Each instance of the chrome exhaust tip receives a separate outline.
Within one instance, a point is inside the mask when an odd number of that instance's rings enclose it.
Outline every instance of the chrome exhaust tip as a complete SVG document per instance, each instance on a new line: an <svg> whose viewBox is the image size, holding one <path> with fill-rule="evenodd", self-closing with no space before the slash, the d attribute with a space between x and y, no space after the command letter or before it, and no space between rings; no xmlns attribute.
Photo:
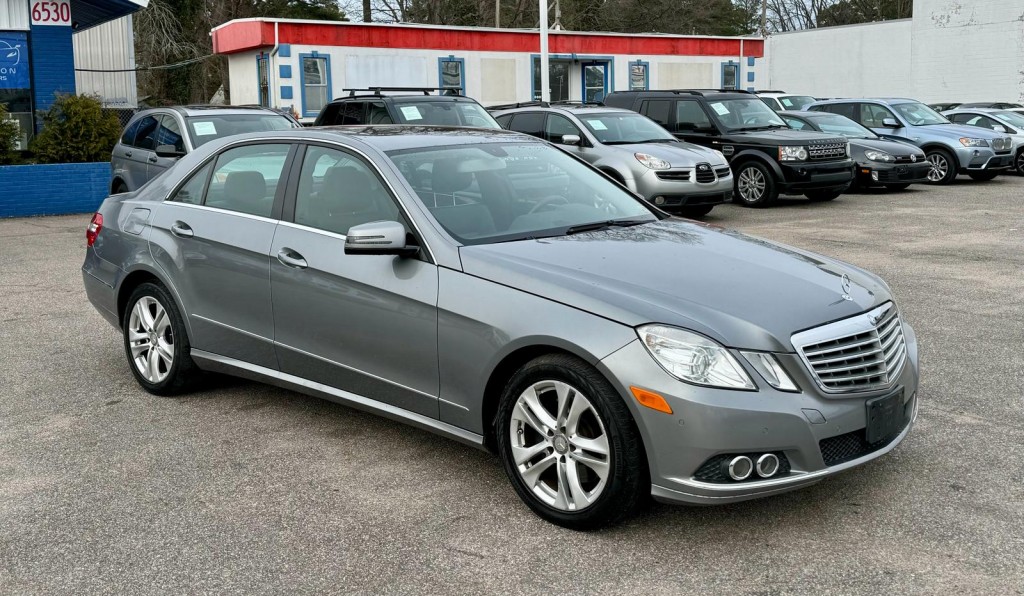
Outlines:
<svg viewBox="0 0 1024 596"><path fill-rule="evenodd" d="M778 472L780 465L778 457L774 454L768 453L759 457L756 464L756 469L758 476L765 478L769 478Z"/></svg>
<svg viewBox="0 0 1024 596"><path fill-rule="evenodd" d="M736 457L729 461L727 471L729 475L733 480L740 481L747 479L752 474L754 467L753 463L749 457L741 455Z"/></svg>

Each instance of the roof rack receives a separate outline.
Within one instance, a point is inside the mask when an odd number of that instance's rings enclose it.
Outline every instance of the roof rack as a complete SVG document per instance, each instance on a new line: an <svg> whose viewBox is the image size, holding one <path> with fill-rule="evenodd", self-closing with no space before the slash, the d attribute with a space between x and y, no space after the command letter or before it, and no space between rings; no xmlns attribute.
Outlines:
<svg viewBox="0 0 1024 596"><path fill-rule="evenodd" d="M397 87L375 86L366 88L347 88L342 90L350 93L347 97L355 97L357 92L368 92L374 96L381 96L383 92L422 92L424 96L429 96L433 92L443 92L447 95L461 95L461 87L441 87L437 88L415 87Z"/></svg>
<svg viewBox="0 0 1024 596"><path fill-rule="evenodd" d="M542 101L528 101L526 102L520 102L495 105L486 107L487 110L496 110L511 109L525 107L549 107L551 103Z"/></svg>
<svg viewBox="0 0 1024 596"><path fill-rule="evenodd" d="M189 105L169 106L193 110L236 109L269 110L269 107L252 104L234 105L230 105L226 104L222 105L210 104L187 104Z"/></svg>
<svg viewBox="0 0 1024 596"><path fill-rule="evenodd" d="M592 107L602 107L605 105L601 102L597 101L583 101L563 100L565 101L549 102L554 106L569 106Z"/></svg>

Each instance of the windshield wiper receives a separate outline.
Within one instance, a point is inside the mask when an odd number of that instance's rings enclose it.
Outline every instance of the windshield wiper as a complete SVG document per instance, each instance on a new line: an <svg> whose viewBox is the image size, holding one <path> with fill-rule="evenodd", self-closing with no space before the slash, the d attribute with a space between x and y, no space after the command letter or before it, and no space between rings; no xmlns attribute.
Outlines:
<svg viewBox="0 0 1024 596"><path fill-rule="evenodd" d="M733 129L731 130L738 131L750 131L778 129L790 128L785 125L774 124L767 125L748 127L742 127Z"/></svg>
<svg viewBox="0 0 1024 596"><path fill-rule="evenodd" d="M651 222L650 221L630 219L609 220L571 226L565 231L565 235L571 235L584 232L601 230L611 227L628 227Z"/></svg>

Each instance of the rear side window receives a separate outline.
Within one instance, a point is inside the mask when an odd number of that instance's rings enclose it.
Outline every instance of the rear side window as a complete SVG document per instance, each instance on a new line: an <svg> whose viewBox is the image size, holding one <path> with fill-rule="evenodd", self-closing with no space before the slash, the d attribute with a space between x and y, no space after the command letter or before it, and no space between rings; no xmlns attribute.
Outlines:
<svg viewBox="0 0 1024 596"><path fill-rule="evenodd" d="M364 124L364 102L347 102L342 105L338 119L333 123L343 125L357 125Z"/></svg>
<svg viewBox="0 0 1024 596"><path fill-rule="evenodd" d="M502 128L508 129L509 127L508 125L512 118L512 114L506 114L495 118L496 120Z"/></svg>
<svg viewBox="0 0 1024 596"><path fill-rule="evenodd" d="M231 211L266 217L270 217L276 192L290 148L289 144L258 144L229 149L218 156L213 174L206 194L205 205Z"/></svg>
<svg viewBox="0 0 1024 596"><path fill-rule="evenodd" d="M545 114L532 112L530 113L521 113L515 114L509 126L509 130L525 133L536 137L543 138L543 134Z"/></svg>
<svg viewBox="0 0 1024 596"><path fill-rule="evenodd" d="M157 118L153 116L146 116L139 122L139 126L135 136L134 146L144 149L155 149L157 142L157 138L159 127L159 122Z"/></svg>
<svg viewBox="0 0 1024 596"><path fill-rule="evenodd" d="M121 143L130 146L134 146L134 140L142 120L141 119L135 121L126 128L121 138Z"/></svg>
<svg viewBox="0 0 1024 596"><path fill-rule="evenodd" d="M197 205L202 204L205 188L214 163L210 162L190 177L188 181L183 185L171 196L169 200L184 203Z"/></svg>
<svg viewBox="0 0 1024 596"><path fill-rule="evenodd" d="M860 122L857 111L857 104L851 104L829 104L818 107L813 110L818 111L823 111L844 116L853 120Z"/></svg>
<svg viewBox="0 0 1024 596"><path fill-rule="evenodd" d="M337 124L336 123L342 105L338 103L332 103L325 106L317 120L315 125L324 125L324 126Z"/></svg>
<svg viewBox="0 0 1024 596"><path fill-rule="evenodd" d="M669 126L670 113L672 105L671 100L655 100L653 101L644 101L641 108L641 113L665 127Z"/></svg>

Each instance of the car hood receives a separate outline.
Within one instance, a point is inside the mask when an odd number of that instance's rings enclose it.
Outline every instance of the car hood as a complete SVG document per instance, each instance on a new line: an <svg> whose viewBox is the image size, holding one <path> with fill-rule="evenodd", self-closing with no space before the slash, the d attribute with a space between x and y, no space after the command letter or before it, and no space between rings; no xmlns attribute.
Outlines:
<svg viewBox="0 0 1024 596"><path fill-rule="evenodd" d="M889 290L879 278L859 268L829 258L713 226L672 218L653 223L552 238L460 247L462 266L466 273L562 303L629 326L656 323L674 325L702 333L727 346L778 352L792 352L791 334L866 311L890 298ZM849 290L844 294L843 274L849 277Z"/></svg>
<svg viewBox="0 0 1024 596"><path fill-rule="evenodd" d="M862 150L874 150L883 151L894 156L898 156L923 155L923 151L918 147L906 141L901 141L882 139L858 139L851 138L850 143L853 148Z"/></svg>
<svg viewBox="0 0 1024 596"><path fill-rule="evenodd" d="M954 124L935 124L937 125L917 126L913 126L909 128L910 136L917 137L924 135L923 141L929 138L940 138L956 140L962 137L974 138L991 139L1008 136L1004 133L1000 133L982 128L973 126Z"/></svg>
<svg viewBox="0 0 1024 596"><path fill-rule="evenodd" d="M765 144L784 145L799 145L811 143L846 142L846 138L841 136L813 131L786 129L773 129L753 131L730 131L727 136L733 142L757 142Z"/></svg>
<svg viewBox="0 0 1024 596"><path fill-rule="evenodd" d="M623 151L631 157L636 153L645 153L670 163L674 168L683 167L692 167L698 163L706 162L715 167L727 166L727 162L712 150L687 143L679 142L671 142L669 143L641 143L617 145L610 145L614 149Z"/></svg>

